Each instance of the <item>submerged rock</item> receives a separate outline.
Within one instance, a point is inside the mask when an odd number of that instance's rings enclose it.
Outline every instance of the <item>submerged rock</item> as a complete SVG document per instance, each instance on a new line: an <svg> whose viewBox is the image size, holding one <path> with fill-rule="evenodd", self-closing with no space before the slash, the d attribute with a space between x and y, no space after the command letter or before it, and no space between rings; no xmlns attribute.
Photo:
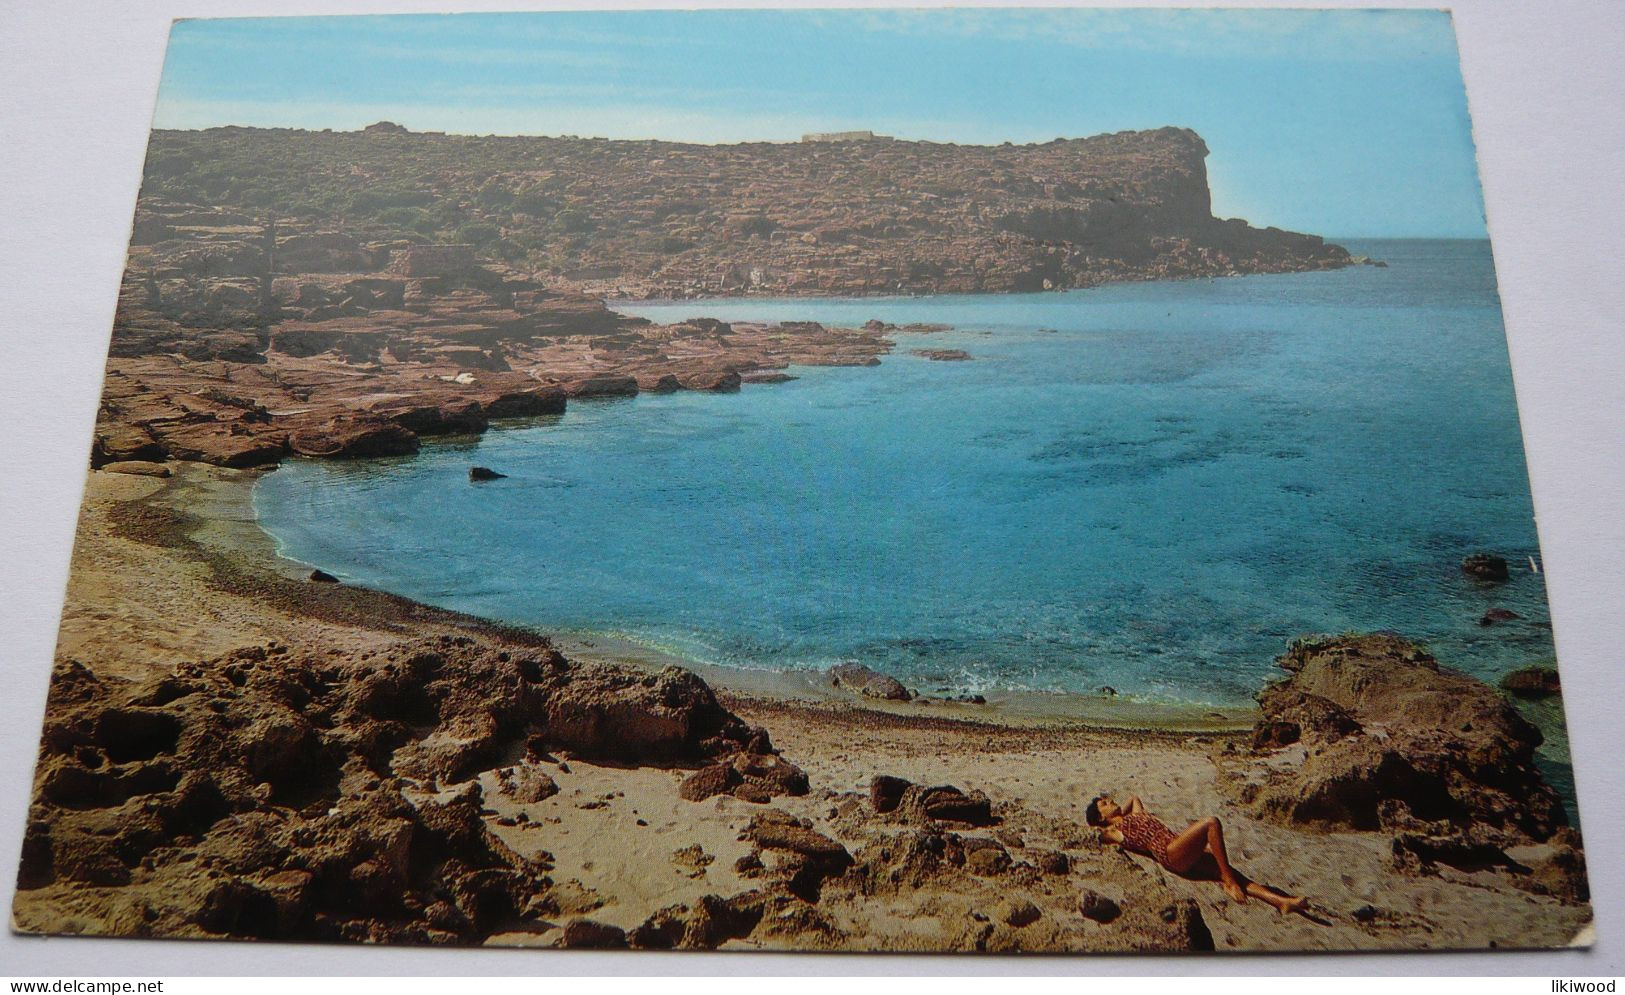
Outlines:
<svg viewBox="0 0 1625 995"><path fill-rule="evenodd" d="M1461 566L1462 572L1469 577L1479 581L1495 583L1503 582L1509 579L1509 573L1507 561L1503 557L1487 553L1474 553L1463 559Z"/></svg>
<svg viewBox="0 0 1625 995"><path fill-rule="evenodd" d="M470 482L477 482L490 481L500 479L505 479L507 475L483 466L475 466L470 468L468 474Z"/></svg>

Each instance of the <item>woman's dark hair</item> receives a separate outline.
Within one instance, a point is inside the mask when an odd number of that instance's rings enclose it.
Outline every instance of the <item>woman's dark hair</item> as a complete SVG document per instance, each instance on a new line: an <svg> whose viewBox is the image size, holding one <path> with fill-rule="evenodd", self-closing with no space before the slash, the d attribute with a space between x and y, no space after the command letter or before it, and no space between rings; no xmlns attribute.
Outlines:
<svg viewBox="0 0 1625 995"><path fill-rule="evenodd" d="M1099 803L1106 795L1100 795L1091 800L1085 810L1085 817L1087 824L1093 827L1098 827L1104 824L1104 820L1101 815L1099 807Z"/></svg>

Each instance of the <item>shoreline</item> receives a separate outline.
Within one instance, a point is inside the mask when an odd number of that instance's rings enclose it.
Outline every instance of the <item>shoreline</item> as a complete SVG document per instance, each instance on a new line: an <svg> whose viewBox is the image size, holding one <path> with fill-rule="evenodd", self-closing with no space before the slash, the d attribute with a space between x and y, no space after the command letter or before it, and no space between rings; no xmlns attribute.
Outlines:
<svg viewBox="0 0 1625 995"><path fill-rule="evenodd" d="M661 651L615 633L517 625L424 603L377 588L350 586L460 619L471 619L499 631L521 631L546 640L574 661L632 666L652 673L673 665L697 674L732 703L804 711L810 714L867 713L877 721L926 720L987 728L1075 731L1087 733L1144 732L1190 737L1249 733L1261 715L1257 705L1181 704L1067 692L987 691L985 705L925 696L903 703L870 698L836 688L825 671L738 668L712 664ZM261 565L292 581L303 581L315 565L281 555L275 538L259 524L252 493L259 478L278 467L251 469L241 481L213 478L204 488L212 497L204 506L225 514L208 516L213 528L222 529L222 548L245 555L249 566ZM1559 791L1572 816L1578 816L1578 802L1561 699L1527 699L1511 696L1512 704L1546 739L1537 752L1542 761L1553 766ZM204 463L176 465L205 468ZM207 469L195 471L208 479Z"/></svg>
<svg viewBox="0 0 1625 995"><path fill-rule="evenodd" d="M881 706L814 688L803 698L723 686L715 699L734 716L771 732L773 758L804 774L808 787L764 797L690 795L696 760L603 756L583 747L530 753L518 742L425 779L425 762L452 763L466 719L445 712L385 761L386 781L351 765L328 801L235 798L257 824L333 832L384 832L369 813L420 811L413 819L460 818L483 843L458 859L547 870L522 879L531 898L509 918L481 918L445 932L326 902L276 864L241 871L241 895L301 895L296 926L219 926L204 911L217 891L212 862L243 860L229 818L198 836L178 836L127 873L84 858L139 830L141 807L182 805L188 793L138 794L121 807L53 802L78 756L43 752L36 777L36 810L59 835L30 845L59 853L44 877L26 861L12 923L21 932L572 946L593 942L750 950L1007 951L1330 950L1557 946L1589 942L1591 911L1581 895L1545 891L1500 869L1437 865L1418 873L1396 863L1392 831L1297 825L1266 817L1248 798L1248 784L1306 762L1302 747L1259 754L1251 731L1172 728L1161 722L1061 722L1013 713L994 720L977 707ZM548 638L365 588L309 582L253 519L250 485L263 473L181 464L170 479L90 471L81 515L52 692L87 674L91 701L52 697L47 721L104 721L77 709L144 710L177 715L184 726L265 714L286 675L316 672L324 694L352 695L429 644L458 661L427 688L455 679L467 686L442 707L481 708L505 694L483 674L490 661L552 654ZM1183 879L1101 843L1083 824L1085 803L1098 792L1137 793L1172 822L1219 814L1240 867L1269 885L1311 897L1313 916L1281 916L1259 902L1233 904L1213 884ZM884 774L922 785L954 785L987 814L966 825L875 808L872 780ZM197 750L255 749L257 723L182 738L179 755L117 767L188 771L187 778L233 778L238 755L190 759ZM810 834L793 838L843 855L839 866L774 849L782 819ZM1545 868L1578 849L1577 835L1513 849L1520 864ZM579 659L561 693L587 695L618 667ZM1123 914L1106 924L1078 911L1089 894L1109 899ZM328 751L372 738L320 733ZM918 849L927 838L945 841L951 861ZM807 873L823 876L822 893L796 890ZM166 703L174 681L204 689ZM674 679L634 667L646 687ZM252 665L246 696L230 675ZM634 712L624 733L651 727ZM338 762L313 753L295 766ZM378 809L380 790L403 800Z"/></svg>
<svg viewBox="0 0 1625 995"><path fill-rule="evenodd" d="M699 661L659 650L611 632L517 625L427 604L380 588L344 585L407 601L460 618L475 618L495 628L524 630L548 641L571 659L633 666L653 672L674 665L696 673L709 684L738 698L790 705L841 706L904 718L925 717L1001 726L1067 727L1088 730L1145 730L1196 733L1235 732L1250 729L1258 716L1257 707L1196 703L1186 705L1062 692L988 691L984 705L923 696L905 704L866 698L834 688L825 671L739 668ZM207 494L203 507L210 509L205 535L213 535L217 548L228 555L239 554L248 568L259 566L289 580L303 581L316 566L282 555L275 538L260 525L252 494L260 476L276 471L273 467L250 471L253 476L233 481L194 471L181 471L175 483Z"/></svg>

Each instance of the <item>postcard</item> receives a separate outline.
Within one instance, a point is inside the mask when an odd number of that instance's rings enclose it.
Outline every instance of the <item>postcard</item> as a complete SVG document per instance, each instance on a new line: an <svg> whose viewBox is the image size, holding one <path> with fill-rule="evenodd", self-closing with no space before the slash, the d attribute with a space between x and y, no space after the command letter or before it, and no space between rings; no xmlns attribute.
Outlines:
<svg viewBox="0 0 1625 995"><path fill-rule="evenodd" d="M107 360L12 914L22 933L581 948L1045 953L1543 948L1589 943L1592 913L1540 550L1454 32L1447 11L973 9L669 11L182 20L173 25Z"/></svg>

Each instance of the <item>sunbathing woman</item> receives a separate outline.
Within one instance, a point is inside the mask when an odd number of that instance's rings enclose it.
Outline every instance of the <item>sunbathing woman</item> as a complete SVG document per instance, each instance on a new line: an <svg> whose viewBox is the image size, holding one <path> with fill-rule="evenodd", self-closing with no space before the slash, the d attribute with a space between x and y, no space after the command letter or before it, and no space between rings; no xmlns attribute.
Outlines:
<svg viewBox="0 0 1625 995"><path fill-rule="evenodd" d="M1232 899L1244 903L1249 896L1260 899L1276 908L1279 913L1291 912L1306 913L1307 899L1289 896L1250 880L1230 865L1220 822L1216 817L1203 818L1177 835L1157 818L1148 813L1139 797L1131 796L1126 805L1120 807L1109 795L1102 795L1089 802L1085 815L1088 824L1100 829L1105 837L1126 850L1148 856L1175 874L1199 880L1217 880Z"/></svg>

